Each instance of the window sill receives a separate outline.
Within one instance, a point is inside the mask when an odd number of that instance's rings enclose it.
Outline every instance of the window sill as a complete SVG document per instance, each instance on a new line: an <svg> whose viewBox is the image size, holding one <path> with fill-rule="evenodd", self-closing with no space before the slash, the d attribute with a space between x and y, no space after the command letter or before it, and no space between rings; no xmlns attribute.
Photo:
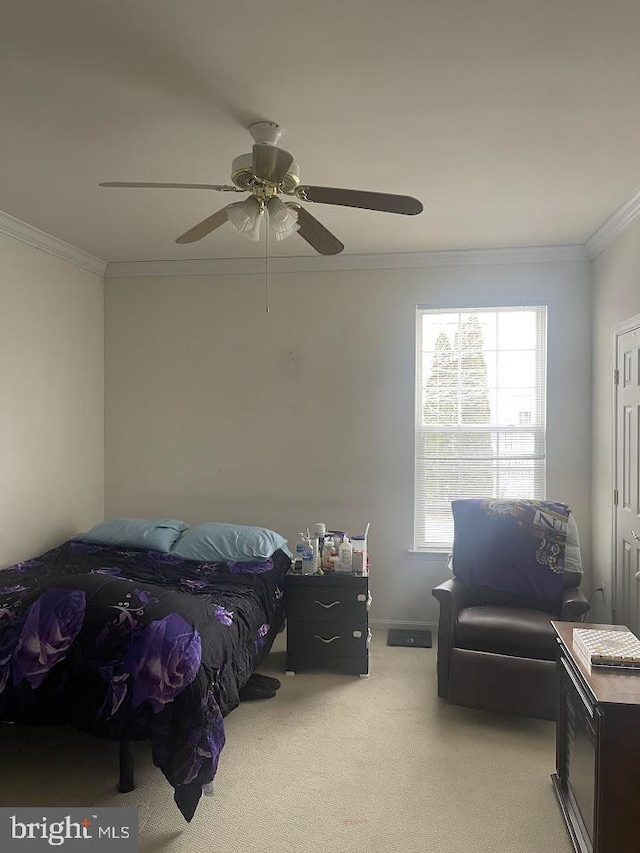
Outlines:
<svg viewBox="0 0 640 853"><path fill-rule="evenodd" d="M407 550L412 559L422 558L428 561L446 561L449 557L451 553L451 549L415 549L411 548Z"/></svg>

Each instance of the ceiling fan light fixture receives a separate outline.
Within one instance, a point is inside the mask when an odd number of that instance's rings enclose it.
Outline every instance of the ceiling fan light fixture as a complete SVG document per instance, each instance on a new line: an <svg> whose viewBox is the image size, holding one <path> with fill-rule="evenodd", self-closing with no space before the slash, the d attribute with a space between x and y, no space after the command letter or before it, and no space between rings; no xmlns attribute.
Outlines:
<svg viewBox="0 0 640 853"><path fill-rule="evenodd" d="M232 204L227 207L227 218L236 231L254 242L258 242L260 238L260 228L262 221L264 209L255 197L251 197L242 202Z"/></svg>
<svg viewBox="0 0 640 853"><path fill-rule="evenodd" d="M269 201L267 205L270 229L274 232L277 241L283 240L291 236L299 230L298 214L296 210L286 205L278 198L274 196Z"/></svg>

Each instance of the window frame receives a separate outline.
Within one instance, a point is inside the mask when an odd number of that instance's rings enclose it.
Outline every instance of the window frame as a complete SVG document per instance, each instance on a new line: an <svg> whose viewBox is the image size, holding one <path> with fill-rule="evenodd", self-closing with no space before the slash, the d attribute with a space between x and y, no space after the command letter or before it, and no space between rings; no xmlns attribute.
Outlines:
<svg viewBox="0 0 640 853"><path fill-rule="evenodd" d="M450 306L416 305L416 335L414 343L415 365L414 390L414 493L413 552L425 554L432 553L449 553L452 548L452 541L429 541L417 535L419 526L428 516L427 507L420 509L420 496L418 490L421 479L421 467L418 453L419 445L424 435L428 432L418 420L418 415L424 402L423 393L426 378L423 374L422 361L422 317L427 314L452 314L465 315L477 313L504 313L531 310L536 312L536 360L535 364L536 386L536 396L542 407L539 425L518 425L508 426L491 424L488 429L493 435L502 432L534 432L534 450L526 458L534 461L534 498L546 499L546 434L548 391L547 351L548 347L549 309L547 302L527 301L527 304L513 303L496 305L464 306ZM445 508L439 508L438 516L451 516L450 501ZM455 425L459 431L471 431L469 426ZM480 429L487 432L487 427L483 425ZM456 428L448 428L455 434Z"/></svg>

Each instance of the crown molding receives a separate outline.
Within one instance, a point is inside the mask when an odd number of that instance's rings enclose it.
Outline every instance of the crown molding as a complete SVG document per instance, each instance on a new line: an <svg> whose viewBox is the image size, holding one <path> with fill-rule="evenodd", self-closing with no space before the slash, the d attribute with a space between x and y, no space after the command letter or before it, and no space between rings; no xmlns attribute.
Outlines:
<svg viewBox="0 0 640 853"><path fill-rule="evenodd" d="M410 269L435 267L546 263L569 261L587 261L588 257L584 245L565 245L540 247L493 249L437 251L420 253L376 254L354 255L285 257L269 259L269 271L273 274L311 272L393 269ZM112 262L107 264L106 277L168 276L258 274L263 275L265 271L265 259L233 259L174 260L125 262Z"/></svg>
<svg viewBox="0 0 640 853"><path fill-rule="evenodd" d="M104 261L87 253L68 243L20 220L0 210L0 232L65 261L103 277L108 264Z"/></svg>
<svg viewBox="0 0 640 853"><path fill-rule="evenodd" d="M640 187L592 234L585 244L589 259L593 260L618 238L634 220L640 212Z"/></svg>
<svg viewBox="0 0 640 853"><path fill-rule="evenodd" d="M460 266L485 266L511 264L569 262L593 260L618 238L640 213L640 187L590 236L586 243L555 246L455 250L442 250L419 253L412 253L286 257L269 259L269 268L272 273L285 273L393 269L409 269ZM128 262L106 262L5 212L0 211L0 232L97 275L111 277L264 274L265 266L264 259L229 258L225 259L138 261Z"/></svg>

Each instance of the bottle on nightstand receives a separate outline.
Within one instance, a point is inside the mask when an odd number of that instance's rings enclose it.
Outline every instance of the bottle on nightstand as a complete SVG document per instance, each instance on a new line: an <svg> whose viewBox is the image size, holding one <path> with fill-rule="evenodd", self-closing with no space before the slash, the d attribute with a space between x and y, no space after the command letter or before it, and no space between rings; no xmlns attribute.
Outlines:
<svg viewBox="0 0 640 853"><path fill-rule="evenodd" d="M332 571L335 565L332 561L332 557L335 557L335 550L333 537L326 535L323 542L322 559L322 568L325 570Z"/></svg>
<svg viewBox="0 0 640 853"><path fill-rule="evenodd" d="M307 542L302 553L302 573L305 575L309 575L314 574L314 556L311 544Z"/></svg>
<svg viewBox="0 0 640 853"><path fill-rule="evenodd" d="M298 535L298 540L296 543L295 549L294 570L302 571L302 567L303 555L306 548L306 541L304 537L304 533L300 532Z"/></svg>
<svg viewBox="0 0 640 853"><path fill-rule="evenodd" d="M337 571L344 573L352 573L352 567L353 547L346 534L339 548L339 558L337 566Z"/></svg>

